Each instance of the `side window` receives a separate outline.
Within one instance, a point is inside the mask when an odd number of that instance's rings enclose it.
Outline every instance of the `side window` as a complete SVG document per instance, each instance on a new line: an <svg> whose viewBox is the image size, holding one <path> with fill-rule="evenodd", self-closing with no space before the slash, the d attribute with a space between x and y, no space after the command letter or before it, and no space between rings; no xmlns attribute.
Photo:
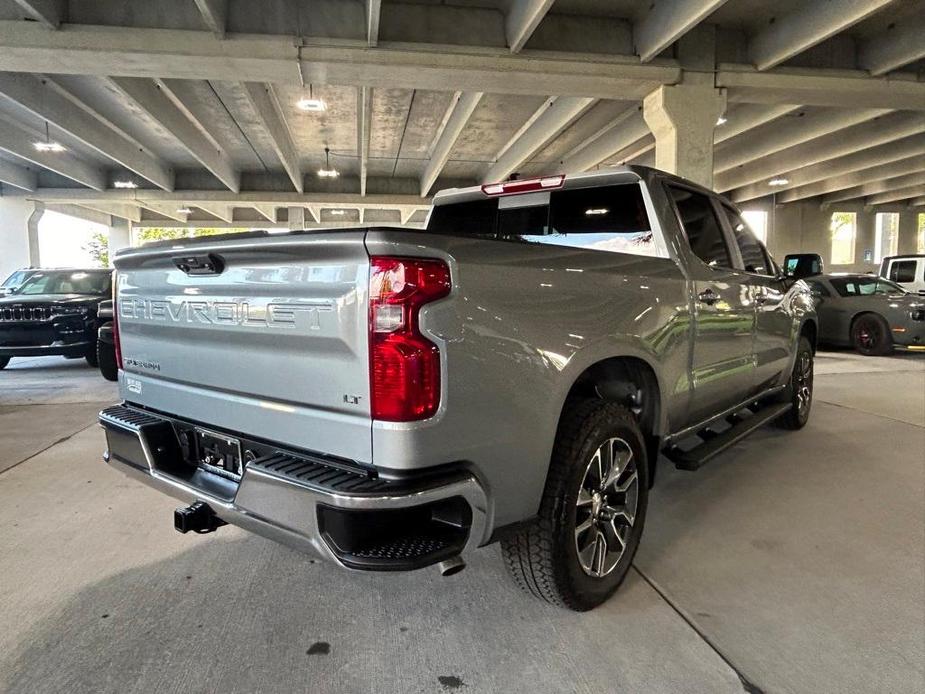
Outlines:
<svg viewBox="0 0 925 694"><path fill-rule="evenodd" d="M893 281L902 283L915 282L915 271L917 262L914 260L907 260L905 261L894 261L890 268L888 278Z"/></svg>
<svg viewBox="0 0 925 694"><path fill-rule="evenodd" d="M746 272L770 276L774 274L774 270L766 251L740 215L732 209L723 204L723 210L727 217L735 239L741 254L744 268Z"/></svg>
<svg viewBox="0 0 925 694"><path fill-rule="evenodd" d="M706 264L712 268L732 268L732 263L728 248L718 220L715 214L710 200L707 196L679 187L668 185L667 189L677 207L683 227L692 251Z"/></svg>

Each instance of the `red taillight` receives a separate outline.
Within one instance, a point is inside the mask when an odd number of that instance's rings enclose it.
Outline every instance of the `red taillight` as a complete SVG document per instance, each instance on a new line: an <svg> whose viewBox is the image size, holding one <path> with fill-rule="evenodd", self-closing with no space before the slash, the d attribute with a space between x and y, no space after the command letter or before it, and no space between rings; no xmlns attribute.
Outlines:
<svg viewBox="0 0 925 694"><path fill-rule="evenodd" d="M119 311L117 287L117 278L114 272L113 283L113 337L115 357L117 368L121 370L123 367L119 329Z"/></svg>
<svg viewBox="0 0 925 694"><path fill-rule="evenodd" d="M482 185L481 188L484 194L491 197L539 191L560 188L564 182L565 176L561 174L536 179L516 180Z"/></svg>
<svg viewBox="0 0 925 694"><path fill-rule="evenodd" d="M419 329L419 314L422 306L448 295L451 289L449 268L443 260L376 256L371 258L369 328L371 416L375 419L389 421L414 421L434 416L440 403L440 352L437 346L422 335Z"/></svg>

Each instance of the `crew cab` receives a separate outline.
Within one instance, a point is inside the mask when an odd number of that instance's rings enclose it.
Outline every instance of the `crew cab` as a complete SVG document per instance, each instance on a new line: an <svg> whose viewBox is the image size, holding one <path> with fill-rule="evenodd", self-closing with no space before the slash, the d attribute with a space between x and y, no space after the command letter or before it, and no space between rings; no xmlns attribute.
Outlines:
<svg viewBox="0 0 925 694"><path fill-rule="evenodd" d="M111 294L111 270L105 269L31 269L29 277L8 296L0 298L0 370L14 357L59 355L69 358L84 358L92 366L96 366L96 351L97 313L99 304Z"/></svg>
<svg viewBox="0 0 925 694"><path fill-rule="evenodd" d="M766 422L797 430L806 424L811 410L816 323L810 291L802 281L784 277L731 203L705 188L646 167L626 167L593 174L514 181L438 193L425 230L378 227L281 233L254 232L129 248L116 255L115 339L122 401L100 413L108 444L104 458L118 469L189 504L174 514L175 528L206 533L230 522L355 570L401 571L436 564L446 574L461 569L465 553L498 540L513 578L528 592L557 605L583 611L602 603L623 581L640 540L659 453L684 470L696 469Z"/></svg>

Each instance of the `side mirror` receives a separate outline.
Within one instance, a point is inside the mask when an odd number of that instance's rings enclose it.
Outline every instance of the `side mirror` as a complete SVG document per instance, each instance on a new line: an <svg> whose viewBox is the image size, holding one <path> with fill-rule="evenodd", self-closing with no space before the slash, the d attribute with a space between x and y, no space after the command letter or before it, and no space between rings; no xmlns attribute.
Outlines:
<svg viewBox="0 0 925 694"><path fill-rule="evenodd" d="M789 278L796 279L800 279L817 275L822 274L824 270L823 260L819 254L787 254L784 259L784 275Z"/></svg>

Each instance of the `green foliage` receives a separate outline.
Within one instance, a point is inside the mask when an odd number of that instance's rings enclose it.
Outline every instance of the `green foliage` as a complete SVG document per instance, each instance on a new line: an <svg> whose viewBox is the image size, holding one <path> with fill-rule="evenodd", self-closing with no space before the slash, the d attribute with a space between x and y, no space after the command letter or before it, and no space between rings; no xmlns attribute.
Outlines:
<svg viewBox="0 0 925 694"><path fill-rule="evenodd" d="M832 214L831 221L831 230L833 239L845 226L853 226L855 222L855 213L849 212L836 212Z"/></svg>
<svg viewBox="0 0 925 694"><path fill-rule="evenodd" d="M92 234L89 242L82 247L93 259L95 263L102 267L109 267L108 234L99 231Z"/></svg>
<svg viewBox="0 0 925 694"><path fill-rule="evenodd" d="M136 241L139 245L150 242L166 240L175 240L194 237L208 236L231 233L236 233L246 231L246 229L240 228L187 228L165 227L152 227L148 228L139 228L135 229Z"/></svg>

